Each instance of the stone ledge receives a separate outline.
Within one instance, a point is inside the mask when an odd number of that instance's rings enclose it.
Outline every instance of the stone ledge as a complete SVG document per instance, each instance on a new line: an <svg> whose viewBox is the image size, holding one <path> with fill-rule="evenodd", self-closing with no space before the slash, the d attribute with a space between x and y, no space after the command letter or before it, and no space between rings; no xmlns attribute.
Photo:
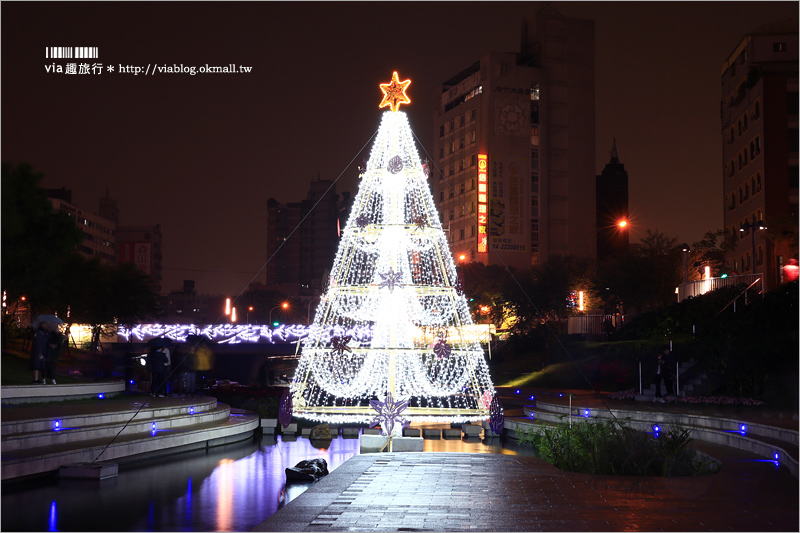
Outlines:
<svg viewBox="0 0 800 533"><path fill-rule="evenodd" d="M392 452L422 452L424 448L423 438L419 437L393 437L391 444ZM382 447L386 444L388 438L383 435L362 435L360 441L360 449L361 453L371 453L380 452ZM383 451L388 451L388 447Z"/></svg>
<svg viewBox="0 0 800 533"><path fill-rule="evenodd" d="M85 383L57 385L43 385L39 384L8 386L2 386L1 405L13 405L29 403L37 403L59 401L71 399L92 398L102 393L107 395L125 392L125 381L117 382Z"/></svg>

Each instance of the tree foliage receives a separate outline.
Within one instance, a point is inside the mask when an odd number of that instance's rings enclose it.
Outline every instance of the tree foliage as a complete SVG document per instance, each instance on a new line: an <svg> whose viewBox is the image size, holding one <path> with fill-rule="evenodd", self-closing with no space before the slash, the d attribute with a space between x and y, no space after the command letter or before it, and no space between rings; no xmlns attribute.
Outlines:
<svg viewBox="0 0 800 533"><path fill-rule="evenodd" d="M64 262L84 237L82 232L67 214L54 211L45 191L39 184L43 178L42 173L35 173L28 164L14 165L3 162L2 167L2 289L6 291L10 300L25 296L33 314L52 310L58 301L57 282L63 277L62 268Z"/></svg>

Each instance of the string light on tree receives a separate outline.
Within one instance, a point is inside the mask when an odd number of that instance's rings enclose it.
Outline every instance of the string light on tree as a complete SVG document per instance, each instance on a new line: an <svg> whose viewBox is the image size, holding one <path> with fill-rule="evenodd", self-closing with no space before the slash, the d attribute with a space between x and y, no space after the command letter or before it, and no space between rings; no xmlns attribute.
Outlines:
<svg viewBox="0 0 800 533"><path fill-rule="evenodd" d="M398 108L411 102L406 93L410 80L400 81L396 71L390 83L379 84L383 95L380 107L386 107L369 159L360 166L360 182L330 275L330 279L307 336L303 339L300 359L291 388L291 408L296 417L331 423L374 423L376 410L379 417L396 416L402 406L402 417L409 422L463 422L489 419L492 401L496 396L480 342L466 332L473 326L465 297L457 289L457 271L427 182L429 171L420 160L406 114ZM331 330L349 331L365 326L372 332L371 338L331 336Z"/></svg>

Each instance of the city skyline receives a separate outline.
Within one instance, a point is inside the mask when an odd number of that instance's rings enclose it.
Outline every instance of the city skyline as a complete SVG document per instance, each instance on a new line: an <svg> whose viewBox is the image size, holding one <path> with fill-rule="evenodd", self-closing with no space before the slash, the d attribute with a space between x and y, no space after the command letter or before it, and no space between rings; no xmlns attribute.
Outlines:
<svg viewBox="0 0 800 533"><path fill-rule="evenodd" d="M406 109L423 158L433 150L433 117L437 86L488 51L517 52L522 15L533 16L540 8L539 2L455 3L193 3L118 4L100 3L3 3L2 8L3 71L2 160L28 163L45 175L42 187L72 189L74 203L93 212L106 192L119 203L121 225L161 224L164 237L163 293L181 289L183 279L194 279L199 293L237 295L251 280L265 282L267 199L274 198L282 203L302 201L312 179L338 180L336 191L357 193L357 164L366 157L381 116L379 83L386 83L394 70L411 82ZM596 174L609 162L613 139L630 178L631 242L637 242L649 228L691 244L706 232L723 228L722 155L719 111L721 66L745 34L766 23L798 15L795 2L555 2L550 5L565 16L596 20ZM102 74L67 75L47 72L45 66L70 62L44 58L47 46L97 46ZM252 67L250 74L167 73L168 68L231 64ZM148 75L119 72L135 66L164 69Z"/></svg>

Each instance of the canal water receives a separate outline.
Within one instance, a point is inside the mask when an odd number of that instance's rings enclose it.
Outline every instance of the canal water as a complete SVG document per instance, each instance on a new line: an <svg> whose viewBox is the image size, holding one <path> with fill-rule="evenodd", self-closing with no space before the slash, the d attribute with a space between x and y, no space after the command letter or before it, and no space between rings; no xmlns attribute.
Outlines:
<svg viewBox="0 0 800 533"><path fill-rule="evenodd" d="M285 469L303 460L324 458L331 472L359 451L359 439L345 439L339 436L325 449L314 448L308 439L300 437L292 440L266 435L260 439L121 466L118 477L101 481L48 479L4 484L2 488L2 531L249 531L307 489L312 484L286 484ZM533 455L533 450L512 440L474 439L424 439L424 451Z"/></svg>

